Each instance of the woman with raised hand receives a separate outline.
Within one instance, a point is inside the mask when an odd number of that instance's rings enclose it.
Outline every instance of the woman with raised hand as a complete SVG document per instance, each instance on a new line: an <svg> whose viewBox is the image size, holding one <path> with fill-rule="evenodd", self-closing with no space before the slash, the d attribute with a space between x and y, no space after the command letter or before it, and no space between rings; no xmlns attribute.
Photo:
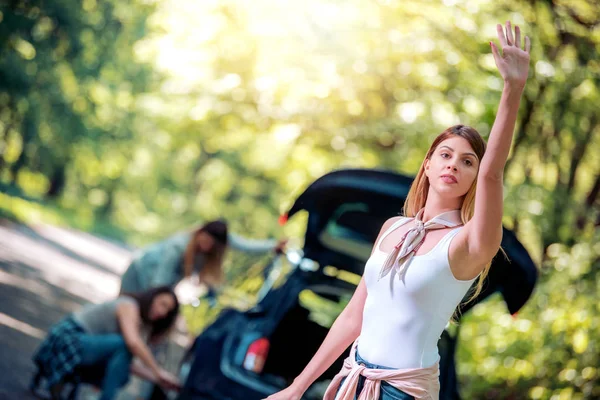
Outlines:
<svg viewBox="0 0 600 400"><path fill-rule="evenodd" d="M491 50L504 84L496 117L487 144L476 130L464 125L452 126L436 137L426 155L404 205L404 216L392 218L383 224L361 280L351 300L332 326L320 348L303 371L287 389L268 397L268 400L299 400L312 383L353 343L350 355L341 371L333 380L325 395L326 400L344 400L439 399L439 357L437 342L443 330L474 281L479 278L473 298L480 291L492 260L499 250L502 237L503 189L503 172L512 142L517 114L528 75L530 43L528 36L522 42L520 29L507 22L505 31L500 24L497 28L501 51L491 42Z"/></svg>

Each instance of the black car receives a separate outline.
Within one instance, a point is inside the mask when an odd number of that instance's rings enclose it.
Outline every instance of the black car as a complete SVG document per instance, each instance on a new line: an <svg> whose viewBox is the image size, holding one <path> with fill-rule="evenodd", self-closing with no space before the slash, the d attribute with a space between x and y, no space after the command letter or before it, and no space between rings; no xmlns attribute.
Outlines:
<svg viewBox="0 0 600 400"><path fill-rule="evenodd" d="M288 386L313 356L328 332L329 327L351 297L359 280L373 244L384 221L399 214L413 178L386 171L353 169L336 171L319 178L299 196L287 214L288 219L304 209L308 214L305 241L302 249L289 251L273 258L265 268L265 282L256 305L246 312L228 308L196 339L183 361L180 374L185 384L178 398L182 400L212 399L216 400L239 399L247 400L262 399ZM463 308L462 314L495 291L501 292L511 313L517 312L531 294L537 278L537 269L526 251L511 232L505 229L502 246L511 261L499 255L494 259L485 289L476 300ZM446 330L439 341L442 394L441 399L458 399L454 360L455 337ZM340 369L347 352L333 364L305 394L304 399L321 399L331 379Z"/></svg>

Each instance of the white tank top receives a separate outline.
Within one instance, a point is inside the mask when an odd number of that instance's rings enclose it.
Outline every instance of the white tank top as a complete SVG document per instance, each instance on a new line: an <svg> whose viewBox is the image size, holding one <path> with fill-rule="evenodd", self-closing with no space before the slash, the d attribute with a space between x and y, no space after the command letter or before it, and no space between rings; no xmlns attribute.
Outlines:
<svg viewBox="0 0 600 400"><path fill-rule="evenodd" d="M375 245L375 249L365 265L364 277L368 294L364 306L362 327L357 349L361 357L370 363L398 369L407 368L424 368L433 366L439 359L437 343L446 325L475 279L467 280L459 280L454 277L449 265L448 251L450 243L462 227L451 230L426 254L414 256L409 265L402 281L394 271L378 281L379 274L387 255L379 247L384 238L397 228L412 220L411 218L402 218L389 228Z"/></svg>

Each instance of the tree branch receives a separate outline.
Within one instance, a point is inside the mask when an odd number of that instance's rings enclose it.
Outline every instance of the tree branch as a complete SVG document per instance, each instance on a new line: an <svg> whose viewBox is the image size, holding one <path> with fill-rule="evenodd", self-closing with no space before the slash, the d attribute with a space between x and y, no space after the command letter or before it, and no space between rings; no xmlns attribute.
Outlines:
<svg viewBox="0 0 600 400"><path fill-rule="evenodd" d="M577 228L580 230L584 229L586 222L586 217L592 209L593 206L597 200L600 193L600 173L596 175L595 182L590 191L586 197L585 203L585 207L577 220ZM598 213L598 219L595 223L597 227L600 223L600 213Z"/></svg>
<svg viewBox="0 0 600 400"><path fill-rule="evenodd" d="M597 127L597 115L593 113L590 123L590 128L587 132L583 140L577 142L572 156L571 163L569 171L569 176L567 184L567 193L570 194L575 186L576 174L578 168L588 146L587 146L591 139L592 134Z"/></svg>

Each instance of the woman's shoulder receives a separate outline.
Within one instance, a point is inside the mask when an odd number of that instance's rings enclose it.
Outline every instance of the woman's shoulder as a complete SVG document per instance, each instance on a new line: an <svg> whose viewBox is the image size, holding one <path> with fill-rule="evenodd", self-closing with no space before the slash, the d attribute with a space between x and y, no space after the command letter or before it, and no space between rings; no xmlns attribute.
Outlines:
<svg viewBox="0 0 600 400"><path fill-rule="evenodd" d="M393 226L398 226L408 222L408 221L412 219L407 217L401 216L394 216L385 221L383 225L382 226L381 231L385 231Z"/></svg>
<svg viewBox="0 0 600 400"><path fill-rule="evenodd" d="M136 299L128 295L121 295L114 300L113 301L114 305L114 309L115 315L119 318L130 318L135 315L139 315L140 309L140 305Z"/></svg>
<svg viewBox="0 0 600 400"><path fill-rule="evenodd" d="M136 299L128 295L121 295L114 300L113 300L115 307L119 307L121 305L134 306L132 307L139 308L139 305Z"/></svg>

